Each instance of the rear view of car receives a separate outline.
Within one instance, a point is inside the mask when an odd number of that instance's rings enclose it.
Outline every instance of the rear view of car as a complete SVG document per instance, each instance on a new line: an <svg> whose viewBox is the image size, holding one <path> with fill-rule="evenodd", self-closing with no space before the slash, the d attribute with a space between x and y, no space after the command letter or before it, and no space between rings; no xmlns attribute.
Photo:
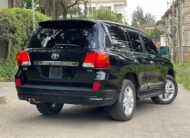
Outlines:
<svg viewBox="0 0 190 138"><path fill-rule="evenodd" d="M150 38L143 32L131 27L111 22L98 20L99 21L85 20L65 20L61 21L51 21L41 22L38 29L34 32L28 45L24 51L18 52L17 59L19 68L15 77L15 81L19 99L28 101L36 106L40 113L47 115L51 115L58 114L61 110L64 104L74 104L87 105L104 106L110 114L113 120L126 121L131 119L134 113L136 104L136 100L143 98L151 98L154 103L161 104L170 104L175 100L178 90L177 83L175 79L175 72L173 66L169 60L160 56L165 53L159 52ZM166 53L170 53L168 49Z"/></svg>
<svg viewBox="0 0 190 138"><path fill-rule="evenodd" d="M100 51L98 30L96 22L88 21L79 21L69 20L67 21L55 21L41 22L39 27L32 37L28 46L25 50L18 53L17 58L19 69L16 75L16 87L18 91L18 95L20 99L29 101L30 103L35 104L40 112L47 115L58 113L61 109L64 103L90 105L109 105L114 103L113 95L116 95L114 91L106 93L104 87L101 83L105 81L107 73L103 72L111 67L109 57L109 55L103 51Z"/></svg>

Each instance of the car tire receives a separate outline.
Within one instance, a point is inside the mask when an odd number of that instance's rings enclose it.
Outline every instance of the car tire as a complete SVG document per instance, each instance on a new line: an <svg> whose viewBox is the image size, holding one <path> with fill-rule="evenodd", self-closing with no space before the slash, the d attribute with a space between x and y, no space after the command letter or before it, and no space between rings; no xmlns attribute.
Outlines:
<svg viewBox="0 0 190 138"><path fill-rule="evenodd" d="M41 104L37 104L36 106L39 112L43 114L44 115L48 115L46 116L50 115L54 115L57 114L62 110L63 106L63 104L51 103L39 103Z"/></svg>
<svg viewBox="0 0 190 138"><path fill-rule="evenodd" d="M168 104L172 103L175 99L178 93L178 86L176 80L171 76L167 76L166 79L165 87L164 91L165 93L161 95L154 97L151 98L154 103L159 104Z"/></svg>
<svg viewBox="0 0 190 138"><path fill-rule="evenodd" d="M120 121L127 121L131 120L132 116L133 116L136 105L136 91L133 83L129 80L124 80L122 86L122 88L117 101L111 108L111 117L113 120Z"/></svg>

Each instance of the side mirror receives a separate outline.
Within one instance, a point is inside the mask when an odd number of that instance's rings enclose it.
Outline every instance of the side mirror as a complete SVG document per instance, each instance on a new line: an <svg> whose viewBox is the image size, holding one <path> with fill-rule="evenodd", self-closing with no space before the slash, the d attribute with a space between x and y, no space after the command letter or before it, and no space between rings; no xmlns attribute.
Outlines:
<svg viewBox="0 0 190 138"><path fill-rule="evenodd" d="M160 50L160 55L165 55L169 54L169 47L160 47L159 52Z"/></svg>

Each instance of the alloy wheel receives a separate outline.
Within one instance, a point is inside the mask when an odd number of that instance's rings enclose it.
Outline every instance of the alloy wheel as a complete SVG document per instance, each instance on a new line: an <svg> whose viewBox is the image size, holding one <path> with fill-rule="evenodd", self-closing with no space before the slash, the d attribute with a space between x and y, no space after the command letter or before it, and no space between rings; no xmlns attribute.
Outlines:
<svg viewBox="0 0 190 138"><path fill-rule="evenodd" d="M131 115L133 111L134 105L134 93L132 88L128 86L128 88L127 86L124 92L124 96L123 103L124 110L126 115Z"/></svg>
<svg viewBox="0 0 190 138"><path fill-rule="evenodd" d="M175 87L174 83L170 80L167 80L165 86L165 93L164 94L159 96L161 100L166 101L168 101L172 99L175 94Z"/></svg>

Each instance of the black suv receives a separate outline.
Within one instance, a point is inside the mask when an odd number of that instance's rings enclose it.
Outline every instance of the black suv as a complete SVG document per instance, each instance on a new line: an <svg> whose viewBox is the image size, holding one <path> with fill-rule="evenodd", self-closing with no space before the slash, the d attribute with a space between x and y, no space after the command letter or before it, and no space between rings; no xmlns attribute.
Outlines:
<svg viewBox="0 0 190 138"><path fill-rule="evenodd" d="M136 104L136 101L142 98L151 98L156 104L168 104L174 101L176 97L178 89L175 79L173 64L167 59L160 56L168 53L170 49L162 47L159 51L155 46L151 39L143 32L134 28L127 26L107 21L97 20L79 20L48 21L39 23L39 28L34 32L28 45L24 51L18 52L17 59L19 67L15 80L17 90L19 99L27 101L35 105L40 112L45 115L51 115L58 114L61 110L64 104L75 104L88 105L103 106L109 111L112 118L116 120L126 121L132 118Z"/></svg>

